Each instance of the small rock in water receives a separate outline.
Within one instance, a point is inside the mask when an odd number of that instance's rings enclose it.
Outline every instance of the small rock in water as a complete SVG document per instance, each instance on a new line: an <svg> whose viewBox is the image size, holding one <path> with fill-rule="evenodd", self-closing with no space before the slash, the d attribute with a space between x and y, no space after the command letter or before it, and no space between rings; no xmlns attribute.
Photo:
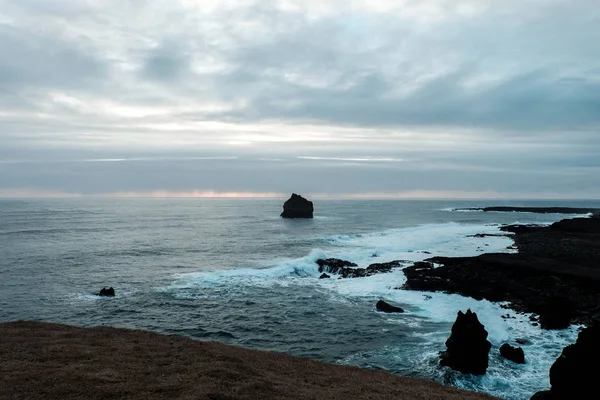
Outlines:
<svg viewBox="0 0 600 400"><path fill-rule="evenodd" d="M503 344L500 348L500 352L501 356L509 360L520 364L524 364L525 362L524 352L522 348L518 347L514 347L508 344Z"/></svg>
<svg viewBox="0 0 600 400"><path fill-rule="evenodd" d="M387 313L403 313L404 311L402 308L390 305L390 304L382 300L380 300L376 303L376 307L379 311Z"/></svg>
<svg viewBox="0 0 600 400"><path fill-rule="evenodd" d="M111 287L107 288L102 288L98 294L99 296L108 297L114 297L115 295L115 290Z"/></svg>
<svg viewBox="0 0 600 400"><path fill-rule="evenodd" d="M532 343L529 340L521 338L515 340L516 343L522 345L526 345Z"/></svg>
<svg viewBox="0 0 600 400"><path fill-rule="evenodd" d="M325 273L323 273L319 278L319 279L323 279L330 278L330 275L329 275Z"/></svg>

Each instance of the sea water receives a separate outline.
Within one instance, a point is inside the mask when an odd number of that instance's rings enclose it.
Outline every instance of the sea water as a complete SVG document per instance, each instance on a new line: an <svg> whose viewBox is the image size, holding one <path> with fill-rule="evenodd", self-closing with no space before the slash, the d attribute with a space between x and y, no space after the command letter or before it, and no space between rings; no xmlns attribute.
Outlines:
<svg viewBox="0 0 600 400"><path fill-rule="evenodd" d="M433 256L472 256L488 252L510 252L513 241L507 236L472 237L478 233L497 234L501 224L520 223L548 224L569 216L553 214L458 212L454 208L502 205L600 207L598 202L491 201L317 200L314 220L283 220L279 216L283 199L30 199L24 200L0 200L0 321L27 319L87 326L102 325L149 330L169 334L179 334L202 340L214 340L256 349L271 350L328 362L384 370L396 374L425 378L510 399L527 399L536 391L549 388L549 368L565 346L576 341L577 327L559 331L545 331L531 325L528 316L514 313L496 304L455 295L401 290L405 278L401 269L365 278L320 280L316 259L336 256L362 265L395 260L417 261ZM477 377L461 374L439 366L439 356L458 312L470 308L477 313L493 344L487 375ZM498 356L500 345L525 338L526 365L515 364ZM405 309L403 314L377 313L375 303L382 298ZM104 286L114 286L116 298L101 298L93 294ZM501 318L508 313L514 318Z"/></svg>

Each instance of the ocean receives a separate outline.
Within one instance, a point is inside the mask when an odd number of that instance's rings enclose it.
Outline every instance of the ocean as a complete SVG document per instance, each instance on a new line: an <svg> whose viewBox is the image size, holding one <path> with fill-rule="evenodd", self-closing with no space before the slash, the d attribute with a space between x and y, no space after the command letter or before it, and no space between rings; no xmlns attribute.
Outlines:
<svg viewBox="0 0 600 400"><path fill-rule="evenodd" d="M527 315L519 315L496 304L455 295L400 290L405 279L401 270L364 278L319 280L317 258L334 257L354 261L360 266L395 260L417 261L433 256L469 256L489 252L508 252L512 242L508 237L471 237L478 233L497 233L500 225L515 223L551 223L569 216L552 214L461 212L452 209L500 205L600 207L599 201L511 201L315 200L315 218L311 220L284 220L279 217L284 199L0 199L0 321L35 320L86 326L106 325L182 335L201 340L213 340L256 349L271 350L328 362L384 370L396 374L425 378L467 389L490 393L504 399L527 399L536 391L549 388L549 368L565 346L576 341L577 326L563 331L544 331L531 325ZM493 345L487 374L479 377L463 375L438 366L438 352L443 350L457 312L469 308L478 313ZM530 344L523 345L527 363L520 366L500 357L498 349L503 343L525 338ZM382 298L407 310L402 314L377 313L375 303ZM115 298L101 298L93 294L105 286L115 287ZM502 319L507 312L516 318Z"/></svg>

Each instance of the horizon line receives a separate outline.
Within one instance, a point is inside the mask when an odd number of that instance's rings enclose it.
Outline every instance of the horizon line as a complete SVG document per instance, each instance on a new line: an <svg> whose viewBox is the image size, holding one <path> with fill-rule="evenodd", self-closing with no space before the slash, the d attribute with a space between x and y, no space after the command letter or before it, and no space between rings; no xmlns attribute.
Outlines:
<svg viewBox="0 0 600 400"><path fill-rule="evenodd" d="M594 196L586 195L569 196L562 193L537 193L519 194L489 191L412 190L401 192L369 192L343 193L295 192L307 198L322 199L378 199L401 200L581 200L596 201L600 200L600 194ZM165 190L113 192L103 193L82 193L32 189L12 189L8 190L0 190L0 199L87 198L150 198L163 199L167 198L212 199L283 199L288 198L291 194L275 192L222 191L208 190L174 191Z"/></svg>

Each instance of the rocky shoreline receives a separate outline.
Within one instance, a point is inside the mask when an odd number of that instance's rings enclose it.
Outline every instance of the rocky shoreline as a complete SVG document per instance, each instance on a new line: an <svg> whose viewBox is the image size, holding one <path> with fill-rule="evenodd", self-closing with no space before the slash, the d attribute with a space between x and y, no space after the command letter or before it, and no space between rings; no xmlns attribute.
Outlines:
<svg viewBox="0 0 600 400"><path fill-rule="evenodd" d="M393 268L402 268L407 280L399 289L423 291L454 293L480 300L507 303L504 307L523 313L531 313L530 323L543 329L566 329L572 324L586 325L575 344L567 347L550 370L551 390L535 394L534 399L584 398L583 394L592 392L598 368L592 367L600 355L598 335L600 326L600 217L595 209L570 209L556 208L532 209L528 212L543 212L592 213L591 217L564 219L549 226L513 225L500 227L505 234L486 235L482 234L473 236L483 238L488 236L511 235L517 253L490 253L472 257L434 257L406 266L406 261L394 261L362 268L343 260L318 260L319 270L337 274L339 278L359 278L378 273L390 272ZM465 314L459 312L450 337L446 343L448 350L440 354L440 364L466 373L484 374L487 367L488 342L485 340L487 333L475 314L468 310ZM523 349L504 344L500 350L502 356L516 363L525 363ZM524 211L523 208L512 207L501 210L496 207L484 211Z"/></svg>
<svg viewBox="0 0 600 400"><path fill-rule="evenodd" d="M467 296L496 302L505 301L510 303L509 307L519 311L539 314L543 328L565 328L571 323L589 324L600 317L600 219L588 218L565 219L547 227L529 226L508 226L501 229L513 233L518 254L485 254L475 257L434 257L427 259L425 263L420 263L404 269L407 280L403 288L408 290L439 291Z"/></svg>
<svg viewBox="0 0 600 400"><path fill-rule="evenodd" d="M479 300L485 299L494 302L508 302L507 307L519 312L533 313L532 323L546 329L563 329L573 323L588 324L600 319L600 218L565 219L548 226L508 225L500 229L513 238L518 253L489 253L471 257L442 257L436 256L414 263L403 260L372 264L364 269L348 261L337 259L322 259L316 261L323 278L332 278L331 274L338 278L361 278L402 268L408 280L400 289L424 291L436 291L459 294ZM487 235L476 236L483 238Z"/></svg>

